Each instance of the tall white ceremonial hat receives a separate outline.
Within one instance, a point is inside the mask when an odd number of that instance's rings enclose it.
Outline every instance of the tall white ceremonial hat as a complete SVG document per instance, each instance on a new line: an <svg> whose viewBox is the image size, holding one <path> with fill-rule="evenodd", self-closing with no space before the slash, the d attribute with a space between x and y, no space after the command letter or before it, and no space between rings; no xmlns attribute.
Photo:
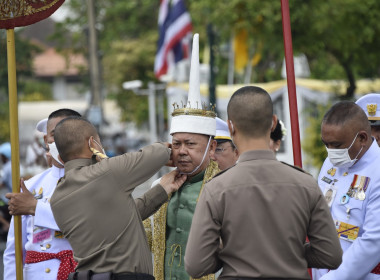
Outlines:
<svg viewBox="0 0 380 280"><path fill-rule="evenodd" d="M356 103L358 105L363 109L366 114L371 125L380 125L380 94L376 93L371 93L366 95L365 95L357 100Z"/></svg>
<svg viewBox="0 0 380 280"><path fill-rule="evenodd" d="M231 140L230 132L229 132L227 123L221 119L217 117L216 118L216 134L214 138L216 140Z"/></svg>
<svg viewBox="0 0 380 280"><path fill-rule="evenodd" d="M205 104L202 104L200 90L199 67L199 34L195 34L193 38L193 43L191 60L190 71L189 86L188 99L187 103L182 105L181 109L177 103L173 104L174 110L172 113L172 120L170 130L170 135L180 132L201 134L215 136L216 130L216 123L215 119L216 115L214 108L209 109Z"/></svg>

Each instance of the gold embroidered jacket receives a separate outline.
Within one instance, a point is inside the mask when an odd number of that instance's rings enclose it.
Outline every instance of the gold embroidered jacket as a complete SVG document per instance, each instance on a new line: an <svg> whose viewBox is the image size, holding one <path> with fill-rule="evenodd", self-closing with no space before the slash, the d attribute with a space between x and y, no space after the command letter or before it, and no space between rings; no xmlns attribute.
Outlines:
<svg viewBox="0 0 380 280"><path fill-rule="evenodd" d="M159 210L154 214L153 219L153 229L152 227L150 219L146 219L144 222L145 229L147 234L148 242L154 256L154 275L157 280L165 280L165 264L166 238L166 232L167 214L168 202L163 204ZM206 169L204 177L202 182L201 193L205 183L211 179L215 175L221 170L218 167L217 163L211 160L210 163ZM212 274L207 276L200 278L200 280L214 280L216 276Z"/></svg>

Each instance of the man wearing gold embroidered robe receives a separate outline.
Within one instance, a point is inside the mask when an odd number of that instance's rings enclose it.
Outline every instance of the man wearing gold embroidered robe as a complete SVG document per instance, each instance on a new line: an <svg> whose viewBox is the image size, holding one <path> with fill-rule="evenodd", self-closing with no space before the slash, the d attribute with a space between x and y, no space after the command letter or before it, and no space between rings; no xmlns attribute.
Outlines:
<svg viewBox="0 0 380 280"><path fill-rule="evenodd" d="M215 112L201 106L199 80L198 33L194 37L190 76L188 101L184 107L175 109L172 114L170 133L173 137L172 142L172 157L174 165L179 169L180 173L187 175L187 180L178 191L173 194L168 202L163 205L153 217L153 235L147 239L151 241L154 258L154 275L157 280L187 280L191 278L184 269L184 258L187 241L196 204L205 182L213 177L219 170L216 162L209 159L216 149L216 142L213 138L216 130ZM215 279L214 274L201 279ZM149 228L149 220L145 220L145 225Z"/></svg>

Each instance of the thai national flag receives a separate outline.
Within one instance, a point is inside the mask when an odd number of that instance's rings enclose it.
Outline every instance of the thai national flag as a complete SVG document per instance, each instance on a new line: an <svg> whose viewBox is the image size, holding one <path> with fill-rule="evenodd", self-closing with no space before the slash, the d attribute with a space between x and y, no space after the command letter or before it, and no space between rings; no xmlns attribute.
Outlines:
<svg viewBox="0 0 380 280"><path fill-rule="evenodd" d="M158 21L159 29L159 35L158 48L155 60L154 71L157 78L167 73L169 64L177 62L189 56L189 44L191 37L191 32L192 28L190 15L187 11L183 0L161 0L160 5Z"/></svg>

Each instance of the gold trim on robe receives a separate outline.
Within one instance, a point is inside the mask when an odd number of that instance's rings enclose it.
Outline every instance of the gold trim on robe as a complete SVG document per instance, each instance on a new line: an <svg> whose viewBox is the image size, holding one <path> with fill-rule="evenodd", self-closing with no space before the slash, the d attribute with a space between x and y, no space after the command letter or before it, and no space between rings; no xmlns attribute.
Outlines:
<svg viewBox="0 0 380 280"><path fill-rule="evenodd" d="M150 218L144 220L144 226L146 230L148 242L152 252L154 256L154 275L156 280L164 280L164 264L166 245L166 217L167 213L168 201L160 207L160 208L153 216L153 233L152 231L151 222ZM210 160L210 162L206 169L204 177L202 183L202 185L199 196L206 182L213 178L216 174L220 172L220 169L215 161ZM195 280L215 280L215 274L211 274ZM188 279L193 280L191 277Z"/></svg>

